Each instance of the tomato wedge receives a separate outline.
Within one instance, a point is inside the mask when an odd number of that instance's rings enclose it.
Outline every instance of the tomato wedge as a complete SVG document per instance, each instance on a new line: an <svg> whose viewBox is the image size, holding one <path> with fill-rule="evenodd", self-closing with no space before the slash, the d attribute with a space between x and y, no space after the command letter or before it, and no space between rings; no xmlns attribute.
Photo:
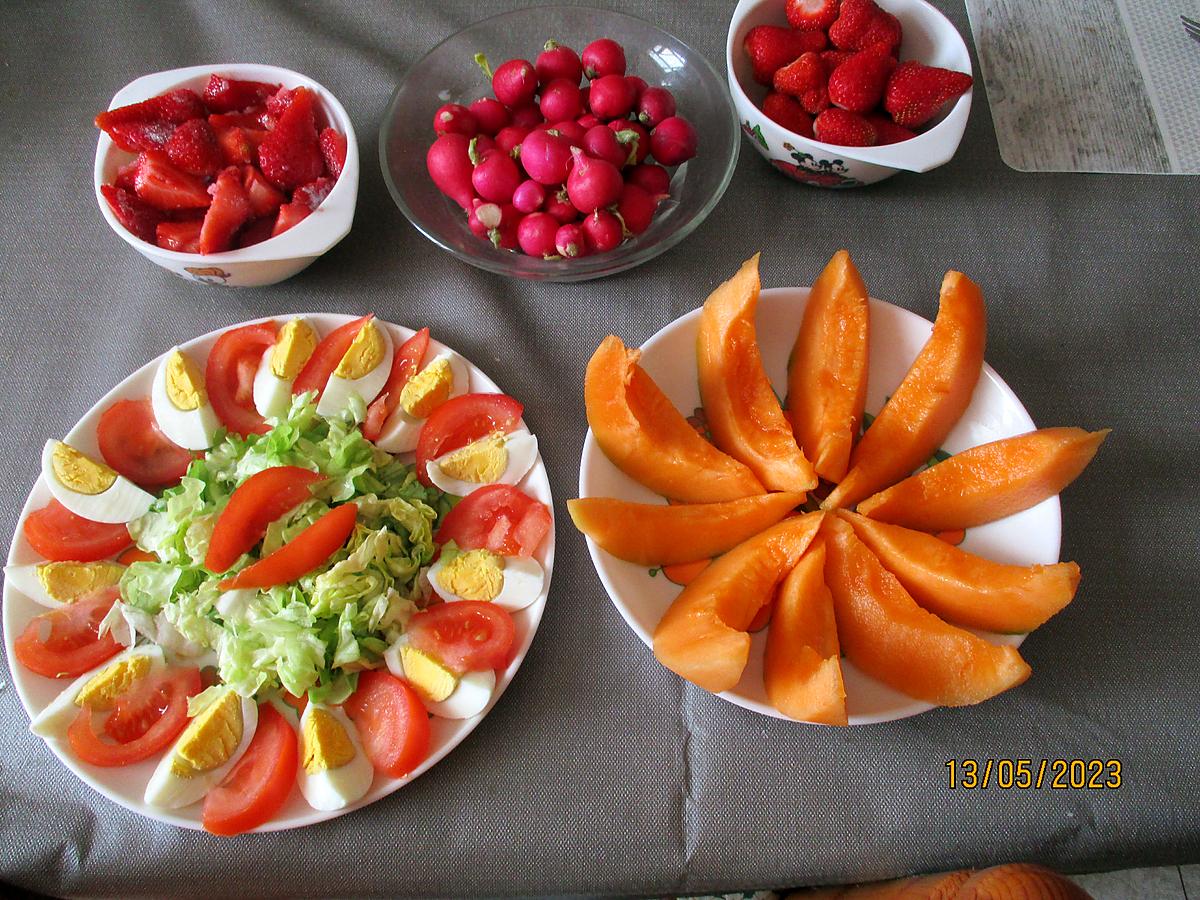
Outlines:
<svg viewBox="0 0 1200 900"><path fill-rule="evenodd" d="M134 546L121 553L117 558L117 562L123 565L127 566L131 565L135 562L157 562L158 558L156 554L146 551Z"/></svg>
<svg viewBox="0 0 1200 900"><path fill-rule="evenodd" d="M48 560L89 562L108 558L131 546L133 542L125 524L97 523L74 514L53 498L48 505L30 514L23 525L24 535L35 551Z"/></svg>
<svg viewBox="0 0 1200 900"><path fill-rule="evenodd" d="M140 486L152 490L177 484L194 458L193 454L169 440L160 430L154 417L150 398L138 400L118 400L104 411L97 426L97 439L101 455L111 467Z"/></svg>
<svg viewBox="0 0 1200 900"><path fill-rule="evenodd" d="M511 486L498 484L483 487L471 493L447 513L435 537L435 543L444 544L453 541L462 550L485 548L495 553L510 556L532 556L552 525L550 510L546 505Z"/></svg>
<svg viewBox="0 0 1200 900"><path fill-rule="evenodd" d="M523 413L523 405L512 397L502 394L470 393L447 401L431 414L420 431L416 453L416 472L422 484L430 487L426 466L429 461L495 432L509 433L517 427Z"/></svg>
<svg viewBox="0 0 1200 900"><path fill-rule="evenodd" d="M263 538L267 528L271 523L311 497L311 486L323 480L322 474L295 466L279 466L263 470L250 477L233 492L214 529L205 561L205 568L215 573L224 572Z"/></svg>
<svg viewBox="0 0 1200 900"><path fill-rule="evenodd" d="M503 668L510 662L515 639L514 623L508 611L491 603L474 601L456 601L436 605L414 615L409 621L406 632L413 646L437 657L446 665L458 672L478 671Z"/></svg>
<svg viewBox="0 0 1200 900"><path fill-rule="evenodd" d="M76 677L99 665L123 649L110 633L99 636L99 625L120 595L119 587L115 585L95 591L69 604L34 617L14 643L14 653L19 662L33 672L51 678Z"/></svg>
<svg viewBox="0 0 1200 900"><path fill-rule="evenodd" d="M409 774L428 756L431 736L428 713L415 691L403 680L384 670L368 670L360 673L356 691L343 703L343 709L359 730L365 753L377 770L395 778Z"/></svg>
<svg viewBox="0 0 1200 900"><path fill-rule="evenodd" d="M345 503L327 512L281 548L241 571L233 578L221 582L219 587L222 591L247 587L266 588L296 580L319 566L343 545L355 526L358 506L354 503Z"/></svg>
<svg viewBox="0 0 1200 900"><path fill-rule="evenodd" d="M220 784L209 792L204 801L202 823L205 830L218 836L232 836L249 831L269 821L277 814L287 800L297 775L298 756L296 731L281 713L269 703L259 705L258 723L255 733L243 756Z"/></svg>
<svg viewBox="0 0 1200 900"><path fill-rule="evenodd" d="M312 354L293 382L293 394L298 395L311 391L319 398L330 376L339 364L359 331L375 315L369 314L336 329L319 342Z"/></svg>
<svg viewBox="0 0 1200 900"><path fill-rule="evenodd" d="M164 672L152 674L134 684L127 692L119 697L103 727L104 735L96 732L93 709L85 704L68 729L68 739L75 756L94 766L109 767L124 766L147 759L169 746L185 728L188 722L187 699L201 691L200 670L192 668L170 668Z"/></svg>
<svg viewBox="0 0 1200 900"><path fill-rule="evenodd" d="M378 439L385 424L397 407L402 390L413 375L418 372L429 344L430 330L426 327L417 332L400 346L393 355L392 367L387 381L381 393L369 406L362 427L363 435L368 439L373 441Z"/></svg>
<svg viewBox="0 0 1200 900"><path fill-rule="evenodd" d="M253 379L264 352L275 343L277 328L274 320L242 326L225 332L217 339L208 357L205 373L205 382L211 405L226 428L241 435L262 434L269 430L264 419L253 405Z"/></svg>

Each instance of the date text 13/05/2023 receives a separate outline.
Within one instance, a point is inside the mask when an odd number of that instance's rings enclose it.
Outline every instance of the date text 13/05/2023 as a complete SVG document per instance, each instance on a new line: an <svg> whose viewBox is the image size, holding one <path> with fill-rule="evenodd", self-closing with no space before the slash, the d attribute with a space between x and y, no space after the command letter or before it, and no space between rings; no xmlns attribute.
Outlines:
<svg viewBox="0 0 1200 900"><path fill-rule="evenodd" d="M1003 789L1102 790L1120 788L1122 784L1122 762L1117 759L996 759L992 758L979 760L967 758L962 760L951 759L945 763L948 773L948 785L950 789L985 789L991 787Z"/></svg>

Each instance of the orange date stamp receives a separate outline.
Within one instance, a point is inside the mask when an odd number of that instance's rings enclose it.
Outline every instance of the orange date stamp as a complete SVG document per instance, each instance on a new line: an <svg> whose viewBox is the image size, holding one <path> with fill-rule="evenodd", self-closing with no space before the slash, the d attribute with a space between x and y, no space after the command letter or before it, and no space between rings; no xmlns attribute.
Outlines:
<svg viewBox="0 0 1200 900"><path fill-rule="evenodd" d="M1063 790L1111 790L1121 788L1123 779L1122 764L1119 759L1008 759L980 759L967 758L946 760L949 789L981 790L990 788L1023 790L1040 789Z"/></svg>

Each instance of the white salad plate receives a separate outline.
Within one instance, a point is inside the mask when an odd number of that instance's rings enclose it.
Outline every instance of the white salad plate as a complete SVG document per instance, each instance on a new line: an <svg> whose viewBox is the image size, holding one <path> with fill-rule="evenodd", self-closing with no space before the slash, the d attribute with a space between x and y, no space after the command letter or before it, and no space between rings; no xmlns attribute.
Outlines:
<svg viewBox="0 0 1200 900"><path fill-rule="evenodd" d="M546 571L541 593L533 604L512 614L516 629L516 654L506 669L497 673L496 689L485 711L470 719L454 720L432 717L430 754L411 774L393 779L376 772L371 788L360 800L334 812L312 810L295 786L282 811L256 831L286 830L322 822L369 805L389 795L432 768L466 738L497 703L524 660L541 620L550 586L554 556L554 525L534 556ZM142 795L159 756L129 766L113 768L96 767L74 759L67 744L43 740L30 733L30 748L46 747L83 782L116 803L149 819L200 831L202 802L177 810L162 809L145 803ZM48 611L5 582L3 589L3 620L4 642L16 691L32 720L72 679L53 680L30 672L14 660L13 643L33 616ZM95 435L101 413L117 400L148 398L159 356L116 385L85 414L63 439L82 451L100 458ZM40 475L20 514L7 561L8 565L24 565L44 561L25 540L23 526L29 514L47 504L52 496ZM554 510L546 469L539 452L532 469L516 487ZM302 314L322 336L356 318L345 314L297 313L251 320L242 324L273 319L282 322ZM205 359L219 335L239 325L232 324L178 345L199 361ZM501 389L479 368L464 358L469 368L471 392L502 393ZM408 339L414 330L388 323L394 341ZM447 347L431 339L427 359Z"/></svg>
<svg viewBox="0 0 1200 900"><path fill-rule="evenodd" d="M1061 511L1057 495L1027 510L995 522L968 530L961 549L1004 563L1025 565L1058 563L1061 534ZM867 413L876 415L908 370L931 333L932 322L892 304L871 299ZM594 566L610 598L633 631L650 648L657 623L681 589L658 571L617 559L587 539ZM700 405L695 355L700 313L698 308L669 323L643 345L640 363L679 410L689 417ZM1033 430L1036 426L1018 398L993 369L985 364L968 409L942 446L951 455L973 446ZM767 289L761 292L756 318L757 335L766 374L780 397L786 395L786 367L808 300L809 287ZM901 719L933 709L931 704L913 699L865 675L843 657L842 663L849 725L861 725ZM580 497L608 497L637 502L664 502L662 498L622 473L604 456L589 429L582 452L579 486ZM738 686L719 695L732 703L771 717L786 718L769 703L762 680L766 629L753 635L749 660ZM1019 646L1025 635L1002 635L975 631L993 642Z"/></svg>

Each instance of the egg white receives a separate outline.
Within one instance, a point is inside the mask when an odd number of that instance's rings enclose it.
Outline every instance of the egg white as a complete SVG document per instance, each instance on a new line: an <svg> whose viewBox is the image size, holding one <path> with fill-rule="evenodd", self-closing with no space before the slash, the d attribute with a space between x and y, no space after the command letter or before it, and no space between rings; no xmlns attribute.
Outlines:
<svg viewBox="0 0 1200 900"><path fill-rule="evenodd" d="M452 477L441 468L441 463L455 451L445 454L430 461L427 466L428 475L433 484L443 491L456 496L463 497L488 484L500 484L515 485L521 481L533 466L538 454L537 437L526 430L520 429L505 435L505 447L508 453L507 465L499 477L489 482L478 483L465 481Z"/></svg>
<svg viewBox="0 0 1200 900"><path fill-rule="evenodd" d="M453 692L442 701L429 701L418 692L418 696L430 714L447 719L467 719L479 714L487 707L495 691L496 676L493 670L467 672L461 676ZM407 635L402 635L385 651L384 658L389 671L397 677L407 680L402 661L401 649L409 643Z"/></svg>
<svg viewBox="0 0 1200 900"><path fill-rule="evenodd" d="M398 405L385 424L376 445L390 453L403 453L415 451L420 432L427 419L413 417ZM449 350L443 350L435 355L421 370L444 358L448 361L452 377L452 386L447 399L452 399L468 392L470 379L469 368L461 357Z"/></svg>
<svg viewBox="0 0 1200 900"><path fill-rule="evenodd" d="M535 602L540 595L544 584L545 574L543 567L533 558L503 556L504 563L502 587L498 595L489 602L510 611L522 610ZM429 578L434 591L446 602L462 601L466 599L446 589L441 583L440 575L445 563L440 557L429 569Z"/></svg>
<svg viewBox="0 0 1200 900"><path fill-rule="evenodd" d="M48 440L44 446L42 458L42 474L52 495L71 512L81 517L95 522L111 524L125 524L144 514L153 502L154 497L123 476L118 474L115 481L103 492L90 495L77 492L59 480L53 468L53 453L56 441Z"/></svg>
<svg viewBox="0 0 1200 900"><path fill-rule="evenodd" d="M298 784L302 794L311 807L317 810L328 811L340 809L360 799L369 789L374 776L374 769L365 754L357 728L341 708L308 702L300 720L300 735L304 734L304 729L312 710L319 707L332 715L344 728L356 754L351 761L335 769L327 769L311 774L306 771L303 762L303 751L298 768Z"/></svg>
<svg viewBox="0 0 1200 900"><path fill-rule="evenodd" d="M150 658L151 664L150 674L164 667L165 663L162 648L148 644L123 651L74 680L31 720L30 727L31 732L50 741L64 740L68 729L81 710L74 702L79 693L91 679L110 667L134 656L145 656Z"/></svg>
<svg viewBox="0 0 1200 900"><path fill-rule="evenodd" d="M171 401L167 392L167 365L170 358L180 348L176 347L163 356L155 372L151 390L152 410L156 421L165 436L177 445L189 450L206 450L212 446L221 423L207 398L201 406L193 410L180 410Z"/></svg>
<svg viewBox="0 0 1200 900"><path fill-rule="evenodd" d="M335 373L331 374L322 392L317 405L317 413L326 417L333 417L348 408L351 396L357 394L365 404L370 404L385 386L391 370L393 354L393 342L388 328L382 323L376 322L376 326L384 344L384 352L378 364L363 376L356 379L343 378Z"/></svg>
<svg viewBox="0 0 1200 900"><path fill-rule="evenodd" d="M6 583L38 604L53 609L60 608L69 604L51 597L46 591L37 573L37 569L42 563L19 566L5 566L3 570Z"/></svg>
<svg viewBox="0 0 1200 900"><path fill-rule="evenodd" d="M265 351L262 357L253 382L253 401L256 409L264 418L279 417L287 412L292 401L292 386L295 381L276 376L271 369L270 361L274 348L273 346Z"/></svg>

